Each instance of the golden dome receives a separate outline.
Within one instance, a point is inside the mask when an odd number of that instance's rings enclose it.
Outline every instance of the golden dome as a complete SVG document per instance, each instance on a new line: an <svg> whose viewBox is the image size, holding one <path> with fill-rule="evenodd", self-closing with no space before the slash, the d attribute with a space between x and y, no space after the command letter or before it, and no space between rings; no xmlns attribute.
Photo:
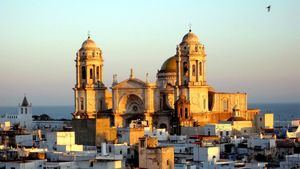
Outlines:
<svg viewBox="0 0 300 169"><path fill-rule="evenodd" d="M177 67L176 62L176 56L173 56L169 58L163 63L162 67L161 65L161 70L159 71L164 72L176 72L176 68L177 70L176 65Z"/></svg>
<svg viewBox="0 0 300 169"><path fill-rule="evenodd" d="M193 32L192 33L190 29L189 32L186 34L184 36L182 40L182 43L199 43L199 38L197 36L197 34L196 36Z"/></svg>
<svg viewBox="0 0 300 169"><path fill-rule="evenodd" d="M87 37L89 38L82 43L82 48L86 49L89 48L97 48L97 46L95 42L89 37Z"/></svg>

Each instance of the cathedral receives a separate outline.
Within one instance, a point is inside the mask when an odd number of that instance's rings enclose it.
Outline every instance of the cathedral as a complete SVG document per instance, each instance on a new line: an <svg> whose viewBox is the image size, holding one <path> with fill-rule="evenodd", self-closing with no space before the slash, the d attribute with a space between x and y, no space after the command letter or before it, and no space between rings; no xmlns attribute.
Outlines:
<svg viewBox="0 0 300 169"><path fill-rule="evenodd" d="M123 128L128 127L133 120L141 120L146 122L149 127L164 128L173 133L177 133L182 126L189 127L198 126L202 126L209 123L217 123L231 118L234 114L233 110L234 108L239 110L240 117L246 120L253 120L254 116L259 113L258 109L247 109L247 93L228 93L216 91L206 80L206 54L204 45L200 43L199 38L190 30L183 36L182 40L176 48L176 53L165 61L158 72L156 82L150 82L147 77L143 80L136 78L132 69L130 73L129 78L118 82L116 74L113 77L113 83L109 90L103 83L103 73L104 57L102 51L89 36L82 44L76 55L76 83L74 89L75 112L73 113L74 129L80 131L84 135L84 126L91 129L96 128L102 128L98 126L106 124L106 128ZM97 122L98 119L107 120Z"/></svg>

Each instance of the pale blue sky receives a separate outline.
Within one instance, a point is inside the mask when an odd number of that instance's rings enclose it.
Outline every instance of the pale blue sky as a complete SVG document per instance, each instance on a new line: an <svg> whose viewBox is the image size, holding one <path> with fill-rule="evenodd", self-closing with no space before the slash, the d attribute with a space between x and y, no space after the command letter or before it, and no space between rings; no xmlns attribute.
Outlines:
<svg viewBox="0 0 300 169"><path fill-rule="evenodd" d="M137 78L145 79L147 71L154 82L157 70L166 59L175 53L176 45L180 43L182 37L188 30L188 24L192 22L192 29L199 37L201 42L206 46L207 58L207 73L208 81L217 91L234 92L248 92L248 102L300 102L300 8L300 0L253 0L243 1L231 0L207 1L193 0L180 1L172 0L157 1L151 0L121 1L77 1L73 0L41 1L33 0L19 1L1 0L0 5L0 49L1 53L0 72L1 79L0 90L0 106L16 105L26 92L30 101L35 105L73 105L73 93L72 88L75 82L75 54L87 36L87 31L91 30L91 36L102 50L104 55L104 76L105 84L110 88L113 74L117 73L119 82L129 76L129 68L133 67ZM267 5L272 5L270 14L266 10Z"/></svg>

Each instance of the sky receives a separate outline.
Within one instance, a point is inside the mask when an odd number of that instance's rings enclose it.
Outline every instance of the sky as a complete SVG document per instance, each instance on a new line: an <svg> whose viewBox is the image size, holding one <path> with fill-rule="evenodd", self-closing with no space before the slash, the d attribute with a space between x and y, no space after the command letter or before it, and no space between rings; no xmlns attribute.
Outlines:
<svg viewBox="0 0 300 169"><path fill-rule="evenodd" d="M129 78L130 68L134 69L135 77L145 80L145 74L149 73L150 80L155 82L157 71L166 59L174 55L178 45L191 24L193 32L198 35L201 43L205 45L207 56L207 81L216 91L229 92L248 92L248 103L300 102L300 0L250 0L246 1L226 0L188 0L184 1L174 0L134 0L130 1L50 0L39 1L33 0L20 1L2 0L0 4L0 75L1 79L0 88L0 106L14 106L21 102L25 93L32 105L73 105L73 88L75 84L75 55L90 30L91 37L102 50L104 59L104 82L107 87L111 87L113 73L118 75L118 82ZM271 5L271 11L267 12L267 5Z"/></svg>

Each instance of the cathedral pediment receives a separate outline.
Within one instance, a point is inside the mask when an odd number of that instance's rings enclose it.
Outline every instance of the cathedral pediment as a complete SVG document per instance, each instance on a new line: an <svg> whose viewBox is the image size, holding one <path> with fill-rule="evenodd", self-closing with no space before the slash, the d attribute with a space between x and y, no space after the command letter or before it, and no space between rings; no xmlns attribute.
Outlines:
<svg viewBox="0 0 300 169"><path fill-rule="evenodd" d="M114 89L127 88L125 89L132 88L134 89L139 88L146 88L147 86L147 84L143 81L139 79L135 78L132 78L125 80L113 86L112 89Z"/></svg>

